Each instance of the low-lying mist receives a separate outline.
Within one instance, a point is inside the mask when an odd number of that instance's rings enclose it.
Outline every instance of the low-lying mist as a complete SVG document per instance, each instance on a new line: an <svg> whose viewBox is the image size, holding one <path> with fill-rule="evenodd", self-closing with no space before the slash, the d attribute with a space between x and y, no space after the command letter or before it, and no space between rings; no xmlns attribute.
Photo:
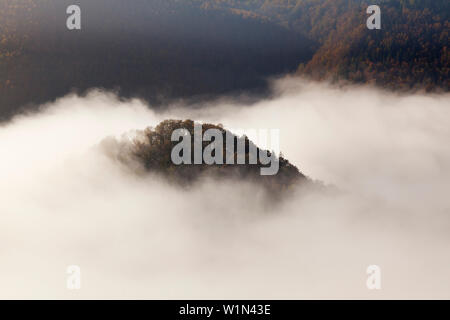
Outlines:
<svg viewBox="0 0 450 320"><path fill-rule="evenodd" d="M68 96L41 108L39 112L18 116L0 127L1 164L0 169L0 284L0 298L287 298L450 298L450 202L447 195L450 185L450 95L397 95L367 87L338 88L286 77L273 83L276 98L247 106L220 100L191 109L178 104L164 112L155 113L139 100L122 101L108 93L94 91L86 97ZM133 131L158 124L162 119L189 119L223 124L225 128L280 129L280 144L284 156L308 176L339 187L340 193L326 194L299 189L297 194L269 207L259 186L241 181L208 180L194 185L190 190L178 188L151 174L138 175L132 166L125 166L111 157L110 143L104 141L132 139ZM368 291L366 267L379 264L382 273L381 290ZM66 267L77 264L81 269L81 290L66 289Z"/></svg>

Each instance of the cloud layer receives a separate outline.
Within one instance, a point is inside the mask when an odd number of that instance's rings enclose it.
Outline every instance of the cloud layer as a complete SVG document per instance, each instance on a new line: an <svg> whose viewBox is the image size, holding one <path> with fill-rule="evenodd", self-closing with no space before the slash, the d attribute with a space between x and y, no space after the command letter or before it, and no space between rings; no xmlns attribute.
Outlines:
<svg viewBox="0 0 450 320"><path fill-rule="evenodd" d="M335 88L327 85L286 78L273 82L276 98L247 106L221 100L193 108L175 106L162 113L155 113L139 100L120 101L113 95L96 91L86 97L68 96L42 108L38 113L19 116L0 127L1 162L0 171L0 218L1 298L450 298L450 235L450 203L447 196L450 185L450 95L396 95L367 87ZM111 158L105 138L128 139L134 130L154 125L167 118L189 118L223 124L227 128L244 128L280 129L281 149L287 159L312 178L336 185L342 192L336 195L317 194L303 190L284 202L268 208L258 187L241 182L205 181L191 190L178 189L151 175L137 175ZM380 265L382 272L382 291L369 291L366 287L366 267L373 264ZM77 291L67 291L65 270L68 265L80 265L82 274L82 289Z"/></svg>

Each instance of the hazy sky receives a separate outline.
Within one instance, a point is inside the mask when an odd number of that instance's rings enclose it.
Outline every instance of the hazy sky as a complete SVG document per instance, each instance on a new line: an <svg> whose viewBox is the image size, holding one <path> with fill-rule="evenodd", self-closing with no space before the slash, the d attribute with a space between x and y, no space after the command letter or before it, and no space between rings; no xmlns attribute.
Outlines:
<svg viewBox="0 0 450 320"><path fill-rule="evenodd" d="M69 96L42 107L40 112L18 117L0 127L1 162L0 169L0 260L0 298L381 298L450 298L449 246L450 206L448 195L450 184L450 95L396 95L366 87L333 88L327 85L286 78L273 83L278 97L250 106L234 105L222 100L191 109L174 106L163 114L156 114L140 101L119 102L113 95L95 92L84 98ZM206 181L187 191L176 188L150 175L139 176L113 159L115 140L128 139L122 134L153 125L166 118L190 118L224 124L226 128L280 128L281 149L285 156L311 178L334 184L343 191L337 195L315 194L305 189L273 208L267 206L258 187L241 182ZM366 287L366 267L373 264L380 265L382 272L382 291L369 291ZM82 288L78 291L66 290L66 269L67 265L80 265L82 274Z"/></svg>

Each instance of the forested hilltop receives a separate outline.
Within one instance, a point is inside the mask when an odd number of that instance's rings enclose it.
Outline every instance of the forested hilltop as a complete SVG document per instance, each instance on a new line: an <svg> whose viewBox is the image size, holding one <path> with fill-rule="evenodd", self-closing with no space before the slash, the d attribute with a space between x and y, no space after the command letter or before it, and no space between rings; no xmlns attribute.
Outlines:
<svg viewBox="0 0 450 320"><path fill-rule="evenodd" d="M300 64L298 73L309 75L316 79L346 79L361 83L375 83L380 86L398 89L424 88L430 90L438 88L449 89L450 52L449 47L449 29L450 1L444 0L275 0L250 0L246 1L230 0L218 0L214 1L192 0L206 10L223 9L245 17L272 21L296 32L318 43L313 57L309 62ZM372 4L380 5L382 15L382 30L368 30L366 26L366 8Z"/></svg>
<svg viewBox="0 0 450 320"><path fill-rule="evenodd" d="M183 186L187 186L205 178L225 179L255 183L264 188L272 196L280 196L293 189L302 185L325 191L324 186L321 182L312 180L306 176L295 166L281 155L276 155L267 150L263 150L273 161L277 161L276 170L267 175L261 175L261 168L269 168L272 164L262 165L261 160L260 150L246 135L238 136L219 125L204 123L201 126L200 138L196 137L194 129L195 123L191 120L166 120L153 127L149 127L142 131L138 131L130 143L130 139L117 140L111 137L106 139L101 143L110 157L135 169L135 160L147 171L161 176L171 183ZM206 164L203 160L201 164L194 164L194 151L196 143L202 155L211 143L201 139L208 129L215 129L222 134L222 146L219 142L212 152L216 158L216 151L221 149L222 157L218 156L218 160L223 164ZM183 164L175 165L172 159L172 153L175 147L179 142L172 141L173 132L178 129L184 129L188 134L187 142L190 155L189 164ZM253 147L258 158L252 165L251 161L250 149ZM244 146L240 152L246 151L238 156L238 145ZM245 163L237 165L239 156L243 158ZM230 146L227 138L228 134L232 137ZM231 163L226 160L231 156Z"/></svg>

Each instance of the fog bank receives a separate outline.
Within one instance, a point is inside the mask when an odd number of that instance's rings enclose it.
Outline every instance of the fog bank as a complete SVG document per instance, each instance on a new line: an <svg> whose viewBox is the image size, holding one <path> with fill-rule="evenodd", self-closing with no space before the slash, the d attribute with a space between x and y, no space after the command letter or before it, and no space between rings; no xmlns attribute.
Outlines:
<svg viewBox="0 0 450 320"><path fill-rule="evenodd" d="M1 162L0 243L0 298L287 298L450 298L450 205L447 194L450 186L450 95L396 95L367 87L336 88L327 85L287 78L273 82L276 98L245 106L221 100L193 109L178 105L163 113L155 113L139 100L120 101L113 95L96 91L86 97L68 96L42 108L39 112L18 117L0 127ZM130 139L134 130L152 126L167 118L191 119L223 124L225 128L280 129L281 149L285 157L307 175L338 187L343 192L334 196L317 194L303 190L273 208L265 207L259 187L241 182L206 181L189 190L179 189L152 175L138 175L111 158L105 138ZM372 292L366 288L366 267L375 264L382 269L382 290ZM66 268L69 264L81 266L82 288L71 292L66 287Z"/></svg>

